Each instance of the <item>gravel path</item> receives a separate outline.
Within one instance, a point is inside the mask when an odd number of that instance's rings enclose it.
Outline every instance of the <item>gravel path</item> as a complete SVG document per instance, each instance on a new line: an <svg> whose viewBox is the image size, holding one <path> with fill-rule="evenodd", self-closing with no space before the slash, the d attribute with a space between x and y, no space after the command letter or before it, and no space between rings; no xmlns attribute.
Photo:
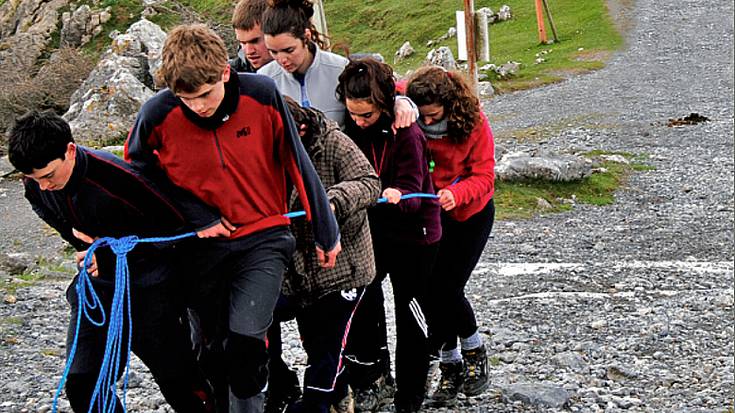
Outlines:
<svg viewBox="0 0 735 413"><path fill-rule="evenodd" d="M468 289L491 351L493 385L483 396L461 400L457 408L426 411L487 412L599 411L692 412L725 412L733 410L733 345L734 335L733 300L734 159L733 146L733 4L725 0L641 0L616 2L617 21L629 29L627 49L613 56L605 69L552 86L495 98L486 104L494 130L506 149L540 148L560 152L572 149L622 151L644 156L654 170L634 174L617 196L615 205L604 207L577 205L572 212L543 216L527 221L499 222ZM0 412L47 411L63 363L63 341L67 312L62 296L64 282L57 280L18 290L16 304L0 303ZM1 247L5 252L58 253L60 242L48 237L24 204L16 182L0 181ZM169 411L142 367L136 363L129 398L131 411ZM693 112L709 117L709 122L677 128L666 127L667 121ZM292 362L303 367L303 356L291 324L285 349ZM510 136L527 136L532 129L540 139L518 143Z"/></svg>

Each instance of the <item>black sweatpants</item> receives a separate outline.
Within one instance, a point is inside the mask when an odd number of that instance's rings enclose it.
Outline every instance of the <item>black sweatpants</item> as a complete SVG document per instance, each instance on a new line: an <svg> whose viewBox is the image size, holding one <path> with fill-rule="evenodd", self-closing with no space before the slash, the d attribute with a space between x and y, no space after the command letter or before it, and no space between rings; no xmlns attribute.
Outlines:
<svg viewBox="0 0 735 413"><path fill-rule="evenodd" d="M295 240L288 227L275 227L233 240L214 239L201 240L191 252L189 264L197 279L192 282L196 285L187 303L199 319L197 335L201 336L203 346L200 361L215 389L218 411L262 412L264 397L262 392L267 382L268 373L267 368L266 333L273 319L273 313L279 294L283 273L295 249Z"/></svg>
<svg viewBox="0 0 735 413"><path fill-rule="evenodd" d="M405 403L415 403L423 400L425 393L425 381L429 365L428 328L423 309L426 305L427 282L434 263L439 244L423 245L408 244L383 239L374 241L377 276L367 288L354 319L346 351L350 384L355 388L364 388L381 376L390 372L390 359L388 351L384 298L381 283L389 273L394 295L396 327L396 404Z"/></svg>
<svg viewBox="0 0 735 413"><path fill-rule="evenodd" d="M294 305L293 301L283 295L279 300L274 315L274 319L283 320L296 319L303 347L307 355L307 366L304 376L304 391L302 400L296 405L289 407L288 412L328 413L331 405L337 403L348 394L347 383L342 374L344 369L342 358L345 345L349 338L351 322L363 294L364 288L357 288L348 290L333 292L324 296L309 306L302 308ZM281 343L279 339L269 342L271 364L282 363L280 348ZM269 334L275 329L271 328Z"/></svg>
<svg viewBox="0 0 735 413"><path fill-rule="evenodd" d="M429 280L429 289L430 305L427 312L432 330L432 350L444 349L449 350L456 348L458 338L467 338L477 331L477 324L472 306L465 296L464 289L486 245L493 226L495 210L492 198L482 210L463 222L456 221L443 212L442 217L442 237L435 265Z"/></svg>
<svg viewBox="0 0 735 413"><path fill-rule="evenodd" d="M214 405L209 387L198 367L192 350L187 328L182 322L183 308L179 290L172 280L150 286L131 286L132 350L148 367L167 402L178 412L210 412ZM92 282L105 310L107 319L104 326L98 327L90 323L83 314L79 328L77 349L66 383L66 393L74 412L87 412L100 370L104 354L109 321L109 311L114 293L113 285L108 281L93 279ZM71 350L77 320L78 298L74 287L79 278L75 278L65 294L71 307L71 317L67 337L67 351ZM127 324L125 324L120 373L124 371L127 352ZM118 400L116 411L123 411ZM91 311L94 316L100 313ZM97 411L97 404L92 411Z"/></svg>

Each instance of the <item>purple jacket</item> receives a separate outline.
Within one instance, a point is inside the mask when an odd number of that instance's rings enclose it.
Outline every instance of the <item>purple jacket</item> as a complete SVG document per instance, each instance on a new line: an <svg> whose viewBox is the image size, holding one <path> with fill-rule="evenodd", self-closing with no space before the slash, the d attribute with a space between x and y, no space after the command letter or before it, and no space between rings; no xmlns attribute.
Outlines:
<svg viewBox="0 0 735 413"><path fill-rule="evenodd" d="M365 129L358 128L350 118L347 122L347 133L356 143L379 174L381 182L381 191L389 187L396 188L404 194L413 193L435 193L428 168L426 139L417 124L400 130L394 135L391 128L392 119L384 113L375 124ZM373 240L388 239L423 245L438 242L441 237L440 207L437 200L426 198L414 198L402 201L397 205L385 204L376 205L369 209L369 219Z"/></svg>

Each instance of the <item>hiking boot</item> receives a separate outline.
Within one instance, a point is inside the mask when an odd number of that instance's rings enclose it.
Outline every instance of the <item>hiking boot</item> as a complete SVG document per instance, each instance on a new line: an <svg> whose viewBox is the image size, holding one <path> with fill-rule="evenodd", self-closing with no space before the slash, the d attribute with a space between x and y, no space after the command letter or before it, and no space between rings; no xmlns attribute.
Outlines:
<svg viewBox="0 0 735 413"><path fill-rule="evenodd" d="M459 390L462 386L464 377L463 370L463 366L462 362L456 362L452 363L440 363L439 367L441 372L441 377L437 388L430 398L429 403L432 407L446 407L453 406L456 402Z"/></svg>
<svg viewBox="0 0 735 413"><path fill-rule="evenodd" d="M383 407L393 403L395 391L395 381L391 375L383 375L374 382L370 384L367 388L354 390L354 410L356 413L365 412L374 412Z"/></svg>
<svg viewBox="0 0 735 413"><path fill-rule="evenodd" d="M352 392L348 390L348 394L341 400L335 404L332 405L330 409L330 413L355 413L355 403L353 397Z"/></svg>
<svg viewBox="0 0 735 413"><path fill-rule="evenodd" d="M302 395L302 391L299 382L297 373L289 369L281 371L276 371L269 377L268 388L266 395L264 406L264 413L282 413L289 404L299 399Z"/></svg>
<svg viewBox="0 0 735 413"><path fill-rule="evenodd" d="M488 362L486 348L484 344L477 348L469 350L462 350L462 354L464 363L464 377L463 386L461 390L466 396L477 396L484 392L489 387L489 379L487 367Z"/></svg>

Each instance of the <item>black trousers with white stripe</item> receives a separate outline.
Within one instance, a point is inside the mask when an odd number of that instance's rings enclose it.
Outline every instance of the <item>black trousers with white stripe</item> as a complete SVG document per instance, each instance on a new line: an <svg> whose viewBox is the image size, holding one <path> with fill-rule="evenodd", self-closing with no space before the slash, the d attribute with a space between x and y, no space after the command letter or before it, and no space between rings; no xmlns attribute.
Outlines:
<svg viewBox="0 0 735 413"><path fill-rule="evenodd" d="M350 384L355 388L363 388L389 369L390 363L388 352L384 298L381 283L389 273L394 296L396 327L396 352L395 357L397 390L396 397L396 404L421 401L425 395L425 380L429 364L428 339L428 326L422 309L426 300L428 278L431 272L438 249L438 244L426 245L407 244L383 239L374 239L374 245L377 274L375 279L367 288L353 320L353 325L348 340L347 353L349 362Z"/></svg>

